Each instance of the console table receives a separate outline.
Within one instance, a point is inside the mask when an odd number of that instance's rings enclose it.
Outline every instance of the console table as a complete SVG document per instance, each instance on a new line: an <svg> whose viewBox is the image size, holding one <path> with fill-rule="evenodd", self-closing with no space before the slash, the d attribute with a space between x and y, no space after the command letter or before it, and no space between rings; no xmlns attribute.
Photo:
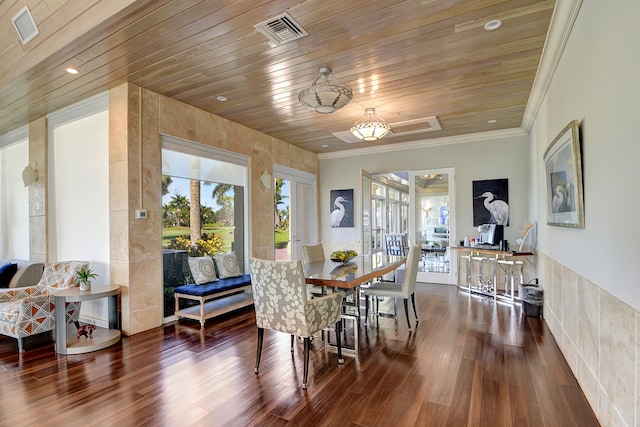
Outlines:
<svg viewBox="0 0 640 427"><path fill-rule="evenodd" d="M522 283L524 279L523 274L524 261L535 254L531 252L520 252L502 251L494 249L464 246L466 247L451 247L458 252L460 259L466 259L466 271L464 275L464 284L462 281L463 274L458 274L458 286L467 291L492 296L494 299L498 297L503 297L513 301L515 298L515 282L514 271L518 266L520 269L520 282ZM505 268L505 286L511 289L505 289L505 294L500 294L497 292L498 282L497 268L499 264ZM491 277L487 278L482 278L482 265L486 262L491 263ZM474 261L479 263L478 277L475 283L472 277L472 270L471 265Z"/></svg>
<svg viewBox="0 0 640 427"><path fill-rule="evenodd" d="M56 338L55 351L60 354L77 354L95 351L105 348L119 341L121 336L118 323L118 296L120 292L120 285L92 285L91 290L82 292L76 287L60 290L54 294L56 319L55 332ZM108 314L109 328L96 327L92 334L92 338L83 337L77 338L74 327L59 319L66 319L65 306L66 302L80 302L99 299L108 298Z"/></svg>

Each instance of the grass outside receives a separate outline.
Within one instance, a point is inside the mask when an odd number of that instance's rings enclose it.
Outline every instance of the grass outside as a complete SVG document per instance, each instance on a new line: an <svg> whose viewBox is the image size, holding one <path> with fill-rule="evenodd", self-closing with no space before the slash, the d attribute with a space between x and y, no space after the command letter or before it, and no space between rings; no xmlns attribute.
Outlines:
<svg viewBox="0 0 640 427"><path fill-rule="evenodd" d="M223 239L223 252L232 252L231 245L234 239L234 227L206 227L202 229L202 233L206 233L208 234L213 233L219 236ZM190 231L189 227L170 227L168 228L163 228L163 248L167 248L171 239L175 238L182 235L188 239L190 238Z"/></svg>
<svg viewBox="0 0 640 427"><path fill-rule="evenodd" d="M231 252L231 245L234 235L234 227L204 227L201 233L214 233L218 235L223 239L224 245L224 252ZM171 239L179 236L190 237L190 231L189 227L171 227L163 229L163 248L167 248ZM289 231L276 229L275 232L275 248L280 249L285 248L289 241Z"/></svg>
<svg viewBox="0 0 640 427"><path fill-rule="evenodd" d="M280 249L285 248L288 244L289 240L289 231L287 230L282 230L276 229L275 232L275 247L276 249Z"/></svg>

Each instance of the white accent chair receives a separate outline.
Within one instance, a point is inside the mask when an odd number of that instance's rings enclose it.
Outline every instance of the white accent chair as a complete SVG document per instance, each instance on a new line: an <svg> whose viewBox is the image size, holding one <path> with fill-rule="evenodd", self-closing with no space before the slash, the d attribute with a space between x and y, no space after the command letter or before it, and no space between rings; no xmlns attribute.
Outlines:
<svg viewBox="0 0 640 427"><path fill-rule="evenodd" d="M417 274L417 269L421 254L421 248L419 243L410 247L405 265L406 265L401 283L389 282L376 282L363 290L365 297L365 326L368 320L369 310L369 296L378 297L404 298L404 306L409 332L412 331L409 319L408 306L408 300L411 296L414 313L416 320L416 325L419 321L415 303L415 293Z"/></svg>
<svg viewBox="0 0 640 427"><path fill-rule="evenodd" d="M70 261L66 262L47 263L39 283L35 286L5 289L0 289L0 334L16 338L18 342L18 352L23 352L23 338L33 335L54 330L55 325L54 294L58 290L77 286L77 281L75 275L76 271L89 266L89 262L81 261ZM66 319L57 319L61 322L77 323L79 317L80 307L80 302L66 303Z"/></svg>

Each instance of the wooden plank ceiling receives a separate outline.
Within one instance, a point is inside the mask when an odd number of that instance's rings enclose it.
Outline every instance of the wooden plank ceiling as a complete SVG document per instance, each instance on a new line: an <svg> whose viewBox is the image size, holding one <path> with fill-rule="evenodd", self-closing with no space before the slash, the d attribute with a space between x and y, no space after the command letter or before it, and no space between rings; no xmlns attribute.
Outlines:
<svg viewBox="0 0 640 427"><path fill-rule="evenodd" d="M555 2L530 0L199 0L26 0L0 0L0 135L29 121L128 81L312 151L322 153L385 144L389 144L520 127L545 40ZM375 108L379 116L391 124L436 116L442 130L389 137L376 142L347 144L331 134L347 131L364 114L365 108ZM354 92L353 100L338 112L322 115L309 110L298 102L298 91L312 84L320 66L331 66L334 75ZM266 38L255 30L254 25L286 11L309 35L273 48ZM28 5L41 34L23 46L10 20L24 5ZM485 31L483 25L491 19L501 19L504 25L495 31ZM71 65L81 72L74 77L64 71ZM220 95L229 99L225 103L217 100Z"/></svg>

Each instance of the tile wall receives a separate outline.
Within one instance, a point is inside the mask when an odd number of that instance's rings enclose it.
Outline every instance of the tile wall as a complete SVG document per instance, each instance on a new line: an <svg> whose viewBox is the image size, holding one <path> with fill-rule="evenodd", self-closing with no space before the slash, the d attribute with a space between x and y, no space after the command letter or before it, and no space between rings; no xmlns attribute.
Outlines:
<svg viewBox="0 0 640 427"><path fill-rule="evenodd" d="M640 325L640 315L638 311L624 303L588 280L542 253L538 253L539 270L541 274L541 283L545 289L544 318L555 338L601 425L607 427L640 426L640 381L638 377L640 372L640 343L638 332Z"/></svg>
<svg viewBox="0 0 640 427"><path fill-rule="evenodd" d="M131 84L124 84L110 90L110 183L111 281L122 285L121 310L122 331L129 336L161 325L163 309L161 230L161 133L248 156L250 164L249 209L250 255L271 260L274 256L273 207L272 190L263 188L258 179L264 170L272 173L274 163L315 174L319 173L319 161L316 154L214 115ZM134 220L134 213L141 205L148 210L148 220Z"/></svg>

